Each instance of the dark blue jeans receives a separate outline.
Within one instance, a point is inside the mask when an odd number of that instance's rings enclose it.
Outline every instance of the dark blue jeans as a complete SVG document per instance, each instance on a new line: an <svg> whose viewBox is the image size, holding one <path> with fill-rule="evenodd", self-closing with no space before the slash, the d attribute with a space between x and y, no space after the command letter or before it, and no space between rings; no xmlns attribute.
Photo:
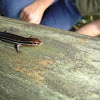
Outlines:
<svg viewBox="0 0 100 100"><path fill-rule="evenodd" d="M75 4L75 0L55 0L55 2L45 11L44 15L40 24L48 26L57 28L66 30L70 30L80 19L82 17L78 11ZM29 5L35 1L33 0L0 0L0 9L3 15L7 17L18 19L20 19L19 17L20 13L24 7L25 7Z"/></svg>

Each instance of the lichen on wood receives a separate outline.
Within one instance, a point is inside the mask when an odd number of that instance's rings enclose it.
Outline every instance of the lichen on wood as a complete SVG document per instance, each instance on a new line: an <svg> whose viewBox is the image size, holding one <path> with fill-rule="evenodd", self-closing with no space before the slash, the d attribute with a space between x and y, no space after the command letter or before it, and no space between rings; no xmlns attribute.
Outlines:
<svg viewBox="0 0 100 100"><path fill-rule="evenodd" d="M26 37L30 37L31 36L39 38L43 43L44 44L38 47L21 47L22 54L18 54L15 50L13 44L5 43L6 42L1 42L0 54L0 100L100 100L100 39L98 38L94 38L82 35L76 33L52 28L39 25L30 24L30 23L3 17L0 17L0 31L4 31L8 30L13 29L12 33L15 34Z"/></svg>

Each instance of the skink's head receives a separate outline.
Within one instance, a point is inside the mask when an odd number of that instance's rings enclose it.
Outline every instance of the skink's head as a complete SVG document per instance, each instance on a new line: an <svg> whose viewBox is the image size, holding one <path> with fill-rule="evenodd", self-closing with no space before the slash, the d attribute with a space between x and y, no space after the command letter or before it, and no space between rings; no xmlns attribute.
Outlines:
<svg viewBox="0 0 100 100"><path fill-rule="evenodd" d="M38 38L29 38L30 45L29 43L29 45L35 46L39 46L43 44Z"/></svg>

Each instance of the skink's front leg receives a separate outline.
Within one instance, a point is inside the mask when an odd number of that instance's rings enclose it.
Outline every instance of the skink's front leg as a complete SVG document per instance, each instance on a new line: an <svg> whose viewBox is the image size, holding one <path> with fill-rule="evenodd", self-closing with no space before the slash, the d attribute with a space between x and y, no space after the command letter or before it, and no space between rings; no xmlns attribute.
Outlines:
<svg viewBox="0 0 100 100"><path fill-rule="evenodd" d="M19 48L21 45L20 44L16 44L15 46L15 50L16 48L17 53L22 53L19 49Z"/></svg>

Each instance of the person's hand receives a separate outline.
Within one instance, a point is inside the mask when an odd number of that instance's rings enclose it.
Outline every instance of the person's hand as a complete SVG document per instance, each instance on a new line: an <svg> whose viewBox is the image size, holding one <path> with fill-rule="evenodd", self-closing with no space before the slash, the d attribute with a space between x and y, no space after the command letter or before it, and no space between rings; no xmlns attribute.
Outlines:
<svg viewBox="0 0 100 100"><path fill-rule="evenodd" d="M46 8L45 7L40 1L36 0L35 2L28 6L23 9L20 15L20 19L26 21L30 22L31 23L40 24L42 17Z"/></svg>

